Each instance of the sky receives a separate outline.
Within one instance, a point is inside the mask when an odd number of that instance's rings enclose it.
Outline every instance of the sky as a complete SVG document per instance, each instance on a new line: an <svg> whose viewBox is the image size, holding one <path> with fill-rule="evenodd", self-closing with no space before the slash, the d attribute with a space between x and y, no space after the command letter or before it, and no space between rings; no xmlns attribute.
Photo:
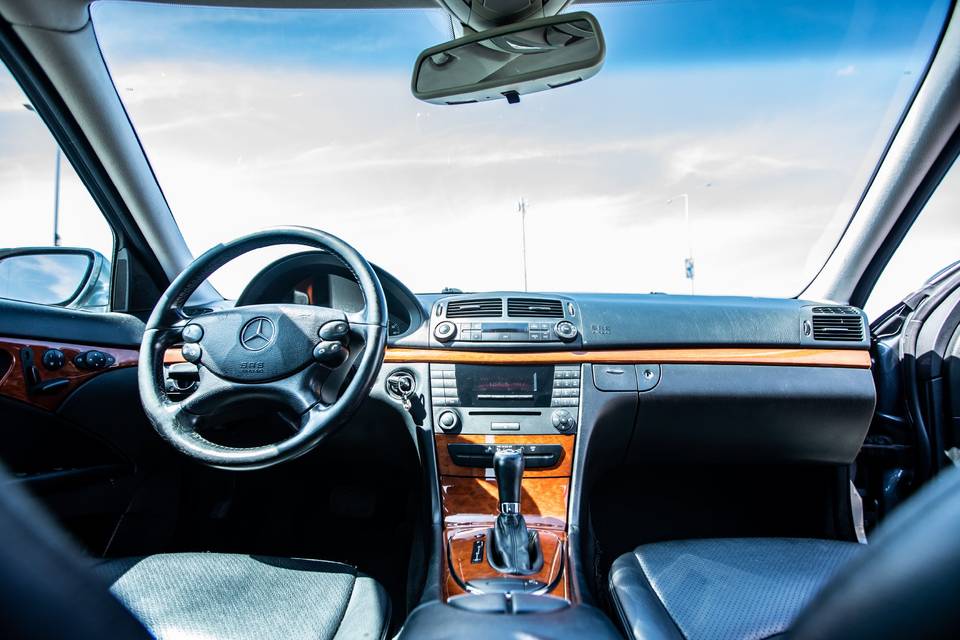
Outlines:
<svg viewBox="0 0 960 640"><path fill-rule="evenodd" d="M591 7L608 41L605 68L588 82L525 97L518 106L500 102L450 107L420 103L409 92L410 73L418 51L450 38L449 24L440 11L265 11L103 2L93 5L94 24L106 61L176 219L195 254L240 234L278 224L307 224L338 234L415 291L521 289L523 281L519 200L526 200L526 265L530 291L689 292L682 264L691 251L696 264L696 293L790 296L800 293L835 245L926 65L942 24L948 2L841 0L799 1L677 0ZM265 250L227 266L212 278L221 293L236 297L255 272L282 251ZM49 170L37 171L42 188L3 164L8 153L0 152L0 187L16 177L24 195L49 190ZM21 126L36 115L18 107L0 82L0 135L14 116ZM24 233L49 235L49 198L25 219ZM52 151L26 141L36 167L52 164ZM958 237L958 216L945 216L941 237ZM63 231L66 243L92 236L95 225L83 223L83 232ZM689 195L689 225L684 220L682 193Z"/></svg>

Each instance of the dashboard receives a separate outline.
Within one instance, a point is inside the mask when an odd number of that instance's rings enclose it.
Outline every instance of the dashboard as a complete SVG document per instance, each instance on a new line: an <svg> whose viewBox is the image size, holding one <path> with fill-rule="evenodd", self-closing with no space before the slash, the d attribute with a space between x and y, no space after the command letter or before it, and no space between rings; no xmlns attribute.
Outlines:
<svg viewBox="0 0 960 640"><path fill-rule="evenodd" d="M416 295L386 271L375 267L387 301L389 332L382 376L389 393L392 377L400 376L421 393L437 437L493 437L499 434L535 437L580 435L609 421L611 443L621 436L617 450L634 463L651 459L711 460L717 458L781 462L850 463L857 456L875 404L866 315L854 307L793 299L645 294L494 292ZM281 258L252 278L236 305L291 303L332 307L351 314L364 309L363 293L345 266L325 252L308 251ZM466 461L489 454L466 441L454 453Z"/></svg>
<svg viewBox="0 0 960 640"><path fill-rule="evenodd" d="M258 304L289 303L330 307L349 313L361 311L364 306L364 299L359 286L344 266L329 254L316 251L307 251L282 258L266 267L252 279L237 301L237 306ZM410 333L423 323L423 313L419 302L414 294L395 278L378 267L374 267L383 287L387 303L389 324L389 337L395 338Z"/></svg>

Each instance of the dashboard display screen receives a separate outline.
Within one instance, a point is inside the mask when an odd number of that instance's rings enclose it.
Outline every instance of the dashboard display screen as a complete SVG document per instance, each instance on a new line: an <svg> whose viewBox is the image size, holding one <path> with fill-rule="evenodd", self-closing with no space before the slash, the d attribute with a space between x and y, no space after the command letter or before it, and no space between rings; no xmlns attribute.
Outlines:
<svg viewBox="0 0 960 640"><path fill-rule="evenodd" d="M459 399L461 406L476 407L549 407L551 401L554 367L550 365L544 366L498 366L476 365L456 365L456 380Z"/></svg>

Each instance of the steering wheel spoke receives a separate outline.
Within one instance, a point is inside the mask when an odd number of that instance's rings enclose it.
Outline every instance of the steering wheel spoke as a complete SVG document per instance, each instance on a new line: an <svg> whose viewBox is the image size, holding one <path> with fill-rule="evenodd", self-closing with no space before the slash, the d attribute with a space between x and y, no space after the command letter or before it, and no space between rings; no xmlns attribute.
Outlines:
<svg viewBox="0 0 960 640"><path fill-rule="evenodd" d="M335 237L313 229L291 227L260 232L211 249L182 272L164 293L147 324L141 349L139 384L143 406L158 432L181 452L212 466L236 469L258 469L304 454L345 422L368 396L382 362L387 333L385 296L374 270L353 248ZM358 281L365 303L362 311L348 314L336 309L288 304L253 305L213 311L187 318L181 309L198 285L221 265L249 251L276 244L305 244L325 251L341 260ZM245 448L227 447L205 440L196 430L200 422L222 420L250 414L250 406L260 410L276 410L287 417L296 430L291 437L271 445ZM197 365L199 381L190 395L175 403L162 390L162 359L166 349L180 342L185 359Z"/></svg>

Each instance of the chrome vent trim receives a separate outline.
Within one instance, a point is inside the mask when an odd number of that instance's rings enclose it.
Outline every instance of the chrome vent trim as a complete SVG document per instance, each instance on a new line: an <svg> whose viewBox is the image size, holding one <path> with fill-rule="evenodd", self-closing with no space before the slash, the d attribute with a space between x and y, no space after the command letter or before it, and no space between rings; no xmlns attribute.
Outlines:
<svg viewBox="0 0 960 640"><path fill-rule="evenodd" d="M558 299L524 298L507 298L507 313L508 317L546 318L564 318L564 306L562 301Z"/></svg>
<svg viewBox="0 0 960 640"><path fill-rule="evenodd" d="M850 342L861 342L864 338L864 330L862 318L855 311L853 315L841 311L828 314L816 314L812 315L813 336L814 340Z"/></svg>
<svg viewBox="0 0 960 640"><path fill-rule="evenodd" d="M446 306L446 318L473 318L498 317L502 316L503 302L501 298L479 298L477 299L466 299L449 301Z"/></svg>

